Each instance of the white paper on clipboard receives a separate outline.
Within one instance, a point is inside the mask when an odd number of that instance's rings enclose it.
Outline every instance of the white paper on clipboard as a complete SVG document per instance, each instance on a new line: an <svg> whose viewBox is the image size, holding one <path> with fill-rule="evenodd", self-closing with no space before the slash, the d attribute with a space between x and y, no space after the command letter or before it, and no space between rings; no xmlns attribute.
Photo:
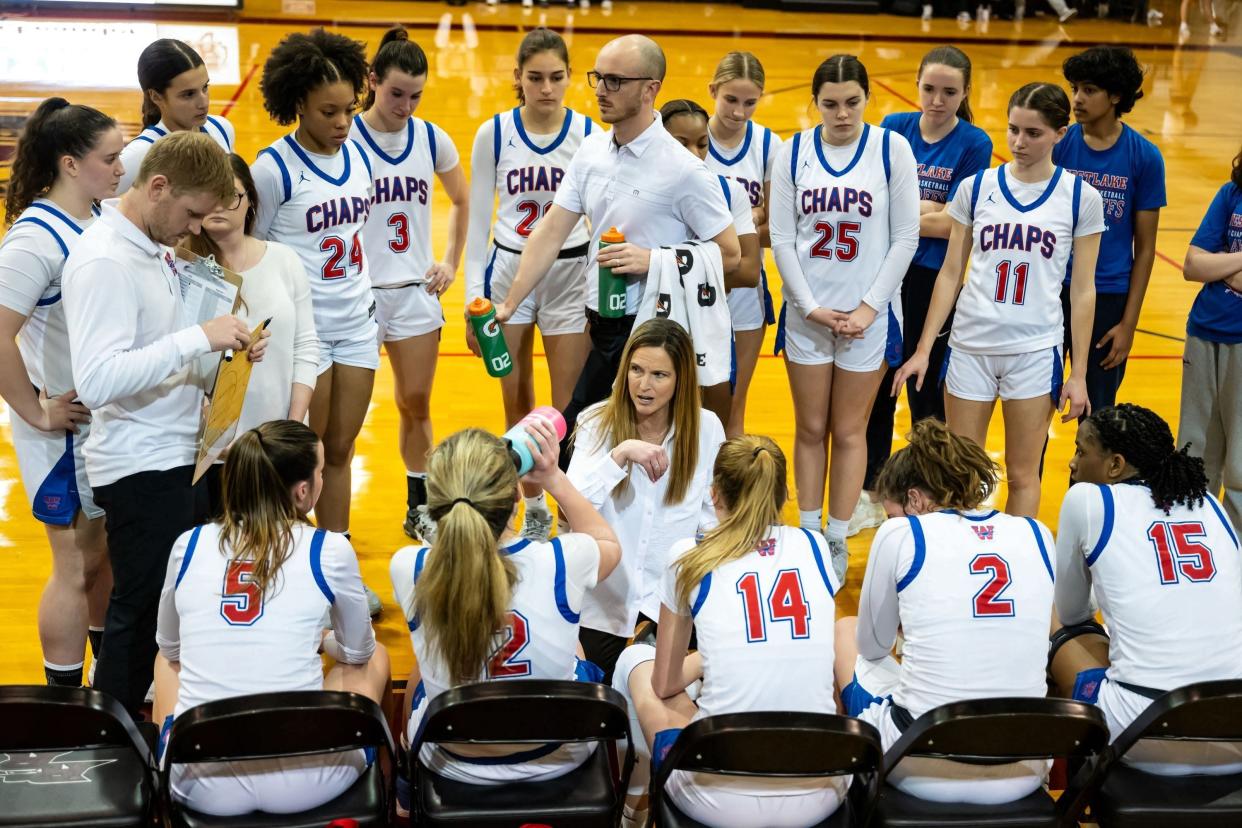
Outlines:
<svg viewBox="0 0 1242 828"><path fill-rule="evenodd" d="M198 325L224 315L234 313L240 304L241 276L217 263L213 257L200 257L185 248L177 248L176 253L178 261L177 271L182 298L182 328ZM211 394L221 357L220 353L211 353L198 358L193 373L202 380L205 392Z"/></svg>

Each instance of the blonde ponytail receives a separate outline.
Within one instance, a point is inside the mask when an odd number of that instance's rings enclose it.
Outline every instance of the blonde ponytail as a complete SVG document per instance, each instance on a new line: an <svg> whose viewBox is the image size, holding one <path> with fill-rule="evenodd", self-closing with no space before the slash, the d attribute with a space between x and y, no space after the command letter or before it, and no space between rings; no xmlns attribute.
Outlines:
<svg viewBox="0 0 1242 828"><path fill-rule="evenodd" d="M683 607L688 606L691 592L710 572L749 553L766 537L770 527L780 523L782 508L788 497L786 459L776 443L766 436L742 435L731 439L721 446L714 464L712 485L717 499L728 512L727 516L679 561L676 582L678 601Z"/></svg>
<svg viewBox="0 0 1242 828"><path fill-rule="evenodd" d="M427 489L429 515L438 522L436 537L417 587L414 609L423 626L430 649L446 666L453 684L477 681L498 645L497 634L504 628L517 575L512 562L498 552L498 541L513 512L518 477L504 442L480 429L466 429L447 438L428 456Z"/></svg>

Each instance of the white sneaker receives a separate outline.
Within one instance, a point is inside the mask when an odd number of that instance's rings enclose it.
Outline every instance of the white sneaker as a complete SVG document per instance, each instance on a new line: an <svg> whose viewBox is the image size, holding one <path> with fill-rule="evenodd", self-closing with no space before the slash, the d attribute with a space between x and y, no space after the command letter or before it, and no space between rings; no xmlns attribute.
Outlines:
<svg viewBox="0 0 1242 828"><path fill-rule="evenodd" d="M852 537L864 530L880 526L887 517L881 505L874 502L868 492L863 491L852 515L846 533L846 537Z"/></svg>
<svg viewBox="0 0 1242 828"><path fill-rule="evenodd" d="M846 575L848 568L848 547L845 541L841 540L828 539L832 566L838 580L838 584L844 584Z"/></svg>
<svg viewBox="0 0 1242 828"><path fill-rule="evenodd" d="M553 523L553 518L549 510L528 509L525 514L521 537L534 542L546 542L550 536Z"/></svg>
<svg viewBox="0 0 1242 828"><path fill-rule="evenodd" d="M1077 8L1069 8L1064 14L1060 15L1058 19L1060 23L1065 23L1078 14Z"/></svg>
<svg viewBox="0 0 1242 828"><path fill-rule="evenodd" d="M1224 30L1218 23L1214 22L1210 24L1209 33L1210 37L1219 37L1224 34Z"/></svg>
<svg viewBox="0 0 1242 828"><path fill-rule="evenodd" d="M1158 10L1154 9L1150 9L1147 13L1147 25L1154 27L1162 25L1164 14Z"/></svg>
<svg viewBox="0 0 1242 828"><path fill-rule="evenodd" d="M153 704L155 695L154 683L152 682L144 698L144 702L148 704Z"/></svg>
<svg viewBox="0 0 1242 828"><path fill-rule="evenodd" d="M933 16L933 8L932 4L924 4L922 7L922 15L921 19L924 21L930 21Z"/></svg>
<svg viewBox="0 0 1242 828"><path fill-rule="evenodd" d="M643 828L647 825L648 809L637 810L626 804L623 809L623 813L621 823L622 828Z"/></svg>
<svg viewBox="0 0 1242 828"><path fill-rule="evenodd" d="M988 7L981 6L978 7L976 19L980 25L986 27L990 20L991 9Z"/></svg>
<svg viewBox="0 0 1242 828"><path fill-rule="evenodd" d="M1179 40L1184 41L1190 37L1191 31L1188 23L1182 22L1179 27Z"/></svg>
<svg viewBox="0 0 1242 828"><path fill-rule="evenodd" d="M98 663L98 658L92 657L91 664L88 673L87 682L87 686L94 688L96 668Z"/></svg>

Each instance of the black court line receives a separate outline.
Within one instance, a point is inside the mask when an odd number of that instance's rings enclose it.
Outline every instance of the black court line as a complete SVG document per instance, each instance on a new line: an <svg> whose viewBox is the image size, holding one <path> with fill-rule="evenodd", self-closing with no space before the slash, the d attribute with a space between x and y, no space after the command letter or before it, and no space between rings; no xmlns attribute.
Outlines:
<svg viewBox="0 0 1242 828"><path fill-rule="evenodd" d="M1141 328L1136 328L1136 333L1141 333L1155 337L1178 342L1183 343L1186 341L1184 337L1177 336L1158 332Z"/></svg>

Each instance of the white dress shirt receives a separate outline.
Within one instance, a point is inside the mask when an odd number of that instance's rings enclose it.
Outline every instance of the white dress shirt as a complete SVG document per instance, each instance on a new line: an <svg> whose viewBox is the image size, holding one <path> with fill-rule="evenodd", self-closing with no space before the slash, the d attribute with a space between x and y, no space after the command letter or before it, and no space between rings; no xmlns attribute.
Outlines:
<svg viewBox="0 0 1242 828"><path fill-rule="evenodd" d="M567 473L571 482L591 502L617 533L622 551L621 563L610 576L587 593L581 614L581 626L619 636L632 636L639 612L658 620L660 601L658 591L668 561L669 549L674 543L718 525L709 490L714 462L725 435L719 419L705 408L700 411L698 458L692 479L682 502L668 507L664 501L672 471L652 482L640 466L621 467L611 458L612 444L606 436L601 446L595 413L606 403L599 403L583 411L578 420L574 453ZM662 445L672 461L676 429L671 428ZM628 478L628 486L618 491L619 482Z"/></svg>
<svg viewBox="0 0 1242 828"><path fill-rule="evenodd" d="M84 448L87 473L91 486L103 486L138 472L165 470L194 463L203 392L201 379L192 375L193 360L210 352L210 342L200 325L181 326L183 302L171 250L155 242L116 209L116 199L103 203L101 217L85 231L66 262L61 280L75 386L81 403L92 410L92 428Z"/></svg>
<svg viewBox="0 0 1242 828"><path fill-rule="evenodd" d="M658 115L650 126L631 141L618 147L611 132L594 132L586 136L566 171L553 202L560 207L587 216L592 226L591 245L597 247L601 234L614 226L625 235L626 240L644 248L652 249L692 239L710 240L734 223L717 176L666 131ZM643 277L627 277L627 313L634 314L643 295ZM587 307L598 307L598 285L594 268L587 268Z"/></svg>

